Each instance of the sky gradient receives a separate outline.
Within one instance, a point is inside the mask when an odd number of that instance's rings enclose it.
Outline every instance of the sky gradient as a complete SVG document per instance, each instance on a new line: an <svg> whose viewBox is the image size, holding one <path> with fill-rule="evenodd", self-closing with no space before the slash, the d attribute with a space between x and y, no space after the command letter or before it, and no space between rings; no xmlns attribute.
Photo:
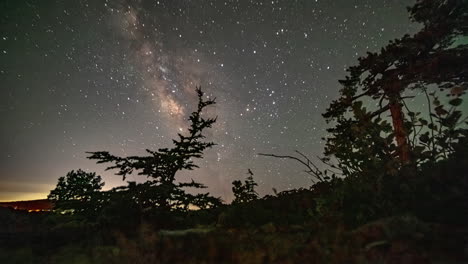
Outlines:
<svg viewBox="0 0 468 264"><path fill-rule="evenodd" d="M187 116L194 110L196 101L195 86L200 85L207 94L217 98L217 104L207 114L218 117L218 123L205 134L218 145L207 151L203 160L199 160L200 169L178 174L179 181L192 178L206 184L211 193L227 201L232 200L231 181L245 178L248 167L252 170L261 195L292 188L309 187L312 181L295 163L255 155L261 153L290 154L297 149L312 157L322 154L326 125L321 115L336 96L340 87L337 80L344 78L346 67L357 64L357 58L369 51L377 51L390 40L416 31L419 25L410 23L406 9L414 1L400 0L325 0L243 1L133 0L27 1L5 0L0 3L0 148L0 201L45 198L60 176L79 168L102 175L108 189L125 183L111 171L104 172L105 166L86 159L86 151L107 150L116 155L144 154L144 150L171 146L171 139L187 128ZM128 180L145 180L132 175Z"/></svg>

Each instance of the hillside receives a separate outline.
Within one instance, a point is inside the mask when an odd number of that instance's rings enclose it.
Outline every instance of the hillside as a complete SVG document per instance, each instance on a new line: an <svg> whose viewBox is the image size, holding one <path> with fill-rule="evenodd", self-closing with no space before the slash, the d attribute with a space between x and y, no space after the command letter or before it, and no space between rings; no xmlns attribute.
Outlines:
<svg viewBox="0 0 468 264"><path fill-rule="evenodd" d="M10 207L16 210L37 211L49 211L53 209L54 205L50 200L44 199L40 199L40 200L18 201L4 202L0 202L0 207Z"/></svg>

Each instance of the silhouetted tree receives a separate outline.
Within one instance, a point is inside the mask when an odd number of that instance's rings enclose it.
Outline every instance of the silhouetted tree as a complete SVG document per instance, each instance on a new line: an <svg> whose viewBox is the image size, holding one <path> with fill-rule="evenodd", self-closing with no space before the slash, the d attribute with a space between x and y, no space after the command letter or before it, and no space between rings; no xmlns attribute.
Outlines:
<svg viewBox="0 0 468 264"><path fill-rule="evenodd" d="M189 134L186 136L179 133L177 139L173 140L174 147L170 148L161 148L156 151L146 150L149 155L145 156L136 156L122 157L111 155L108 151L92 152L87 152L92 155L87 158L97 160L97 163L111 163L114 164L105 170L118 169L117 175L121 175L125 181L127 175L138 172L138 175L143 175L151 179L142 184L130 183L126 190L132 194L131 196L140 207L145 208L158 208L168 210L179 208L187 209L190 204L205 207L216 206L222 203L218 198L209 198L208 194L202 194L194 195L186 193L183 188L187 187L200 188L206 188L201 184L193 181L185 183L176 183L175 180L176 173L181 170L192 170L199 167L193 161L197 158L202 158L203 151L215 145L213 142L204 141L205 137L202 133L204 129L209 128L216 122L216 118L206 118L202 117L202 111L207 107L215 104L215 99L205 99L204 94L200 88L197 88L198 102L197 110L193 112L189 118L190 126L188 130Z"/></svg>
<svg viewBox="0 0 468 264"><path fill-rule="evenodd" d="M239 203L243 203L252 201L258 199L258 194L255 190L255 186L259 185L254 181L253 177L253 173L249 168L248 170L248 176L244 182L244 185L240 180L236 180L232 182L233 185L232 190L234 194L235 198L232 203L234 204Z"/></svg>
<svg viewBox="0 0 468 264"><path fill-rule="evenodd" d="M340 98L332 103L324 116L329 122L334 122L338 125L328 131L333 135L327 139L326 154L334 155L343 163L348 163L347 157L340 154L341 149L340 144L348 139L348 151L363 148L357 145L358 135L353 135L356 123L368 122L388 130L388 125L379 117L384 113L390 112L393 128L391 137L396 143L396 148L384 147L383 152L393 151L398 157L401 165L414 163L409 138L412 128L404 114L404 93L406 89L424 89L429 85L436 85L440 88L459 92L465 89L468 82L468 45L462 41L468 36L468 6L465 0L418 0L414 6L408 9L412 20L423 24L423 28L414 36L406 35L399 39L392 41L378 53L368 53L366 57L359 59L359 65L348 68L349 76L344 80L340 81L343 86ZM374 111L367 111L359 100L375 100L374 105L378 105L378 109ZM388 139L379 139L376 145L389 144ZM379 137L377 132L367 137ZM355 115L350 118L349 111Z"/></svg>
<svg viewBox="0 0 468 264"><path fill-rule="evenodd" d="M55 189L51 190L51 191L47 198L55 203L55 209L61 211L65 211L69 210L75 213L82 213L86 212L89 213L97 210L100 202L99 197L100 191L104 185L100 176L99 176L94 173L89 173L79 169L76 171L72 170L64 177L59 178Z"/></svg>

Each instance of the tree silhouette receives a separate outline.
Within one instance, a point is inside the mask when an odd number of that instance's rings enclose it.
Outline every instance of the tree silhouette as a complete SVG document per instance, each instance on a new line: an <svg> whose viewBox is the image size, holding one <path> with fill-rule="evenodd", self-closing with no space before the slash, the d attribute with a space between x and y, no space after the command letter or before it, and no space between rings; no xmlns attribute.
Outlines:
<svg viewBox="0 0 468 264"><path fill-rule="evenodd" d="M101 177L94 173L88 173L80 169L76 171L69 171L65 177L59 177L55 190L53 188L47 198L55 203L55 209L62 211L71 210L76 213L82 213L88 211L96 211L99 202L98 195L104 184L101 180Z"/></svg>
<svg viewBox="0 0 468 264"><path fill-rule="evenodd" d="M347 117L347 113L352 112L359 108L365 111L359 121L377 119L384 113L390 112L393 128L393 137L397 145L395 152L401 164L409 164L413 162L412 151L409 142L410 127L408 127L404 112L404 93L406 89L413 89L424 88L431 84L436 85L440 88L455 91L464 91L468 82L468 45L463 43L462 39L468 37L468 6L464 0L450 0L446 1L430 0L418 0L414 6L408 9L412 20L424 24L423 29L413 36L406 35L399 39L392 41L378 53L368 53L366 57L359 59L359 65L348 68L349 76L339 82L344 86L341 90L341 97L333 102L324 116L329 122L336 122L341 129L351 129L356 120ZM368 112L356 103L363 99L375 101L378 106L377 110ZM328 154L337 154L334 146L338 144L332 136L328 141ZM328 131L337 136L337 128L333 128ZM381 120L376 123L380 124Z"/></svg>
<svg viewBox="0 0 468 264"><path fill-rule="evenodd" d="M244 185L240 180L236 180L232 182L233 185L232 190L234 194L235 198L232 203L234 204L241 203L249 202L258 199L258 194L255 190L255 186L259 185L254 181L253 177L253 173L249 168L248 170L248 176L244 182Z"/></svg>
<svg viewBox="0 0 468 264"><path fill-rule="evenodd" d="M137 204L143 208L150 208L154 207L167 210L179 208L187 209L190 204L203 207L209 207L218 205L221 203L219 199L208 196L208 194L202 194L194 195L186 193L183 188L187 187L200 188L204 188L205 186L192 180L191 182L183 183L176 183L175 180L176 173L181 170L192 170L199 167L194 162L194 158L202 158L203 151L215 145L214 142L204 141L205 137L202 133L204 129L209 128L216 122L216 118L206 118L202 117L202 113L205 108L215 104L215 99L204 99L204 94L201 89L197 86L198 103L197 110L193 112L189 118L190 124L188 137L178 133L178 139L173 140L174 147L170 148L161 148L156 151L146 150L149 155L145 156L136 156L122 157L111 155L108 151L87 152L91 154L88 158L97 160L97 163L113 163L106 170L118 169L117 175L121 175L124 181L128 175L138 171L138 175L143 175L150 179L142 184L132 183L124 190L132 193L131 197L135 200Z"/></svg>

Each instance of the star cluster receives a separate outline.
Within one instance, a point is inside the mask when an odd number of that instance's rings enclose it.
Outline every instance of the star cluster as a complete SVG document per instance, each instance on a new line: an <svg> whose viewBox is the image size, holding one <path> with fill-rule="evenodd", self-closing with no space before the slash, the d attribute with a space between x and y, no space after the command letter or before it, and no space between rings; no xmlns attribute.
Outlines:
<svg viewBox="0 0 468 264"><path fill-rule="evenodd" d="M312 157L322 154L326 125L321 115L340 89L337 80L345 76L345 69L368 51L376 51L390 40L415 31L419 26L410 22L405 8L414 2L407 0L388 1L354 0L275 0L271 1L145 0L16 1L8 0L1 3L0 70L0 116L2 152L0 158L0 200L43 198L55 184L58 177L73 169L81 168L103 174L107 188L124 184L120 178L86 158L86 151L108 150L118 155L144 154L144 150L169 146L176 133L185 133L188 115L194 110L196 101L195 86L200 85L209 97L217 97L217 105L206 114L219 117L215 127L207 133L208 139L218 144L199 161L200 169L180 174L179 179L194 178L208 185L210 192L228 201L232 198L231 181L245 177L248 168L252 169L261 195L271 193L271 187L280 190L310 186L311 180L295 163L258 156L258 152L284 154L299 150ZM137 175L129 180L139 180Z"/></svg>

